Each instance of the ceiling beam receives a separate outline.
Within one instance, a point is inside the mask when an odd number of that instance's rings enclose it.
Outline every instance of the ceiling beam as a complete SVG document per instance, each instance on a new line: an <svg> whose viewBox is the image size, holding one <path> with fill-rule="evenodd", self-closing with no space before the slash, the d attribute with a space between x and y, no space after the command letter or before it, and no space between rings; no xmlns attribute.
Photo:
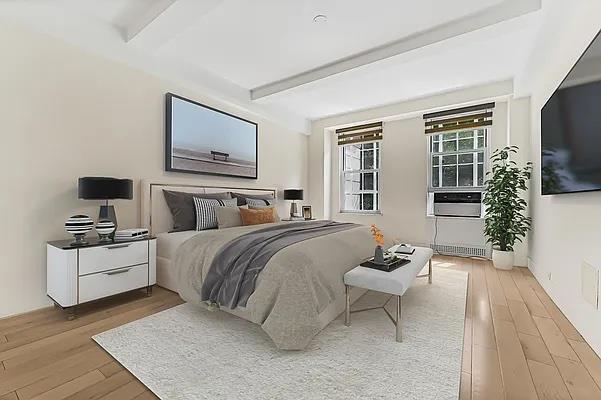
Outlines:
<svg viewBox="0 0 601 400"><path fill-rule="evenodd" d="M152 5L144 12L139 15L136 19L132 20L124 30L124 40L128 43L134 43L148 48L154 51L186 29L190 27L206 14L219 5L224 0L160 0Z"/></svg>
<svg viewBox="0 0 601 400"><path fill-rule="evenodd" d="M498 4L461 18L409 36L399 40L356 54L299 74L255 88L251 90L251 99L256 100L270 96L316 81L392 57L467 33L540 10L542 0L506 0Z"/></svg>
<svg viewBox="0 0 601 400"><path fill-rule="evenodd" d="M146 11L142 13L135 19L129 23L124 32L125 36L124 38L126 42L130 42L162 14L178 0L162 0L151 5Z"/></svg>

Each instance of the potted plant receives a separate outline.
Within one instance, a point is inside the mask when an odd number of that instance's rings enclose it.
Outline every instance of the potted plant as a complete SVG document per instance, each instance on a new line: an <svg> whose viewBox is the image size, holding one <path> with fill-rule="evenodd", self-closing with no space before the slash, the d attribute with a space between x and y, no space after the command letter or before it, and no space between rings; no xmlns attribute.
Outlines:
<svg viewBox="0 0 601 400"><path fill-rule="evenodd" d="M376 245L374 256L374 262L377 263L383 264L385 261L383 246L384 246L384 237L380 229L378 229L376 225L372 223L371 228L371 233L374 238Z"/></svg>
<svg viewBox="0 0 601 400"><path fill-rule="evenodd" d="M486 206L485 225L485 234L489 243L493 245L492 256L494 266L499 269L511 269L514 264L514 245L517 241L521 242L531 227L531 218L524 215L528 203L519 195L527 189L527 181L531 178L532 163L528 162L525 166L521 167L515 162L509 159L511 154L516 154L518 150L517 145L495 150L491 156L492 170L487 173L486 190L483 202Z"/></svg>

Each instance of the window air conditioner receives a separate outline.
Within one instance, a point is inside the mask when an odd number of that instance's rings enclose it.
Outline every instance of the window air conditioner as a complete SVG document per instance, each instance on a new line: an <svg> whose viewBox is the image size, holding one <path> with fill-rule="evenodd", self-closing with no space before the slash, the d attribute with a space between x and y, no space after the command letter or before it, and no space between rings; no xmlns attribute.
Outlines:
<svg viewBox="0 0 601 400"><path fill-rule="evenodd" d="M477 218L481 217L482 205L481 207L482 197L482 192L452 192L440 193L434 193L434 216L459 217L472 217Z"/></svg>

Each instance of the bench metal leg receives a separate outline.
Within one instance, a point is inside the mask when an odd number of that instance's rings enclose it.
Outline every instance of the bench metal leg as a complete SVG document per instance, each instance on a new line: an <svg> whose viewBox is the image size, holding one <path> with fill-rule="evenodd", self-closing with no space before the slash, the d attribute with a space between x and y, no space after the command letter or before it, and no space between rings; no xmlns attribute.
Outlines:
<svg viewBox="0 0 601 400"><path fill-rule="evenodd" d="M346 326L350 326L351 322L350 317L350 286L346 285L345 286L346 303L345 314L345 324Z"/></svg>
<svg viewBox="0 0 601 400"><path fill-rule="evenodd" d="M430 284L432 284L433 272L432 261L433 260L429 259L429 265L428 282Z"/></svg>
<svg viewBox="0 0 601 400"><path fill-rule="evenodd" d="M402 342L402 296L398 295L396 297L397 307L396 314L396 341L398 342Z"/></svg>

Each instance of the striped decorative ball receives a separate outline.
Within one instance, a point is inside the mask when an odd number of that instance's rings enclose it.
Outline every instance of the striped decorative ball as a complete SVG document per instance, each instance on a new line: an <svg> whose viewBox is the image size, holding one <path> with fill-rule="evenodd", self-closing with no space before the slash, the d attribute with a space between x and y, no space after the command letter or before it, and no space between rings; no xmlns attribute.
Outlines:
<svg viewBox="0 0 601 400"><path fill-rule="evenodd" d="M115 225L112 221L108 220L102 220L97 223L97 224L95 228L97 232L100 236L110 235L115 229Z"/></svg>
<svg viewBox="0 0 601 400"><path fill-rule="evenodd" d="M65 228L68 233L75 235L84 235L89 232L94 228L94 222L89 216L83 215L76 215L69 218L65 223Z"/></svg>

